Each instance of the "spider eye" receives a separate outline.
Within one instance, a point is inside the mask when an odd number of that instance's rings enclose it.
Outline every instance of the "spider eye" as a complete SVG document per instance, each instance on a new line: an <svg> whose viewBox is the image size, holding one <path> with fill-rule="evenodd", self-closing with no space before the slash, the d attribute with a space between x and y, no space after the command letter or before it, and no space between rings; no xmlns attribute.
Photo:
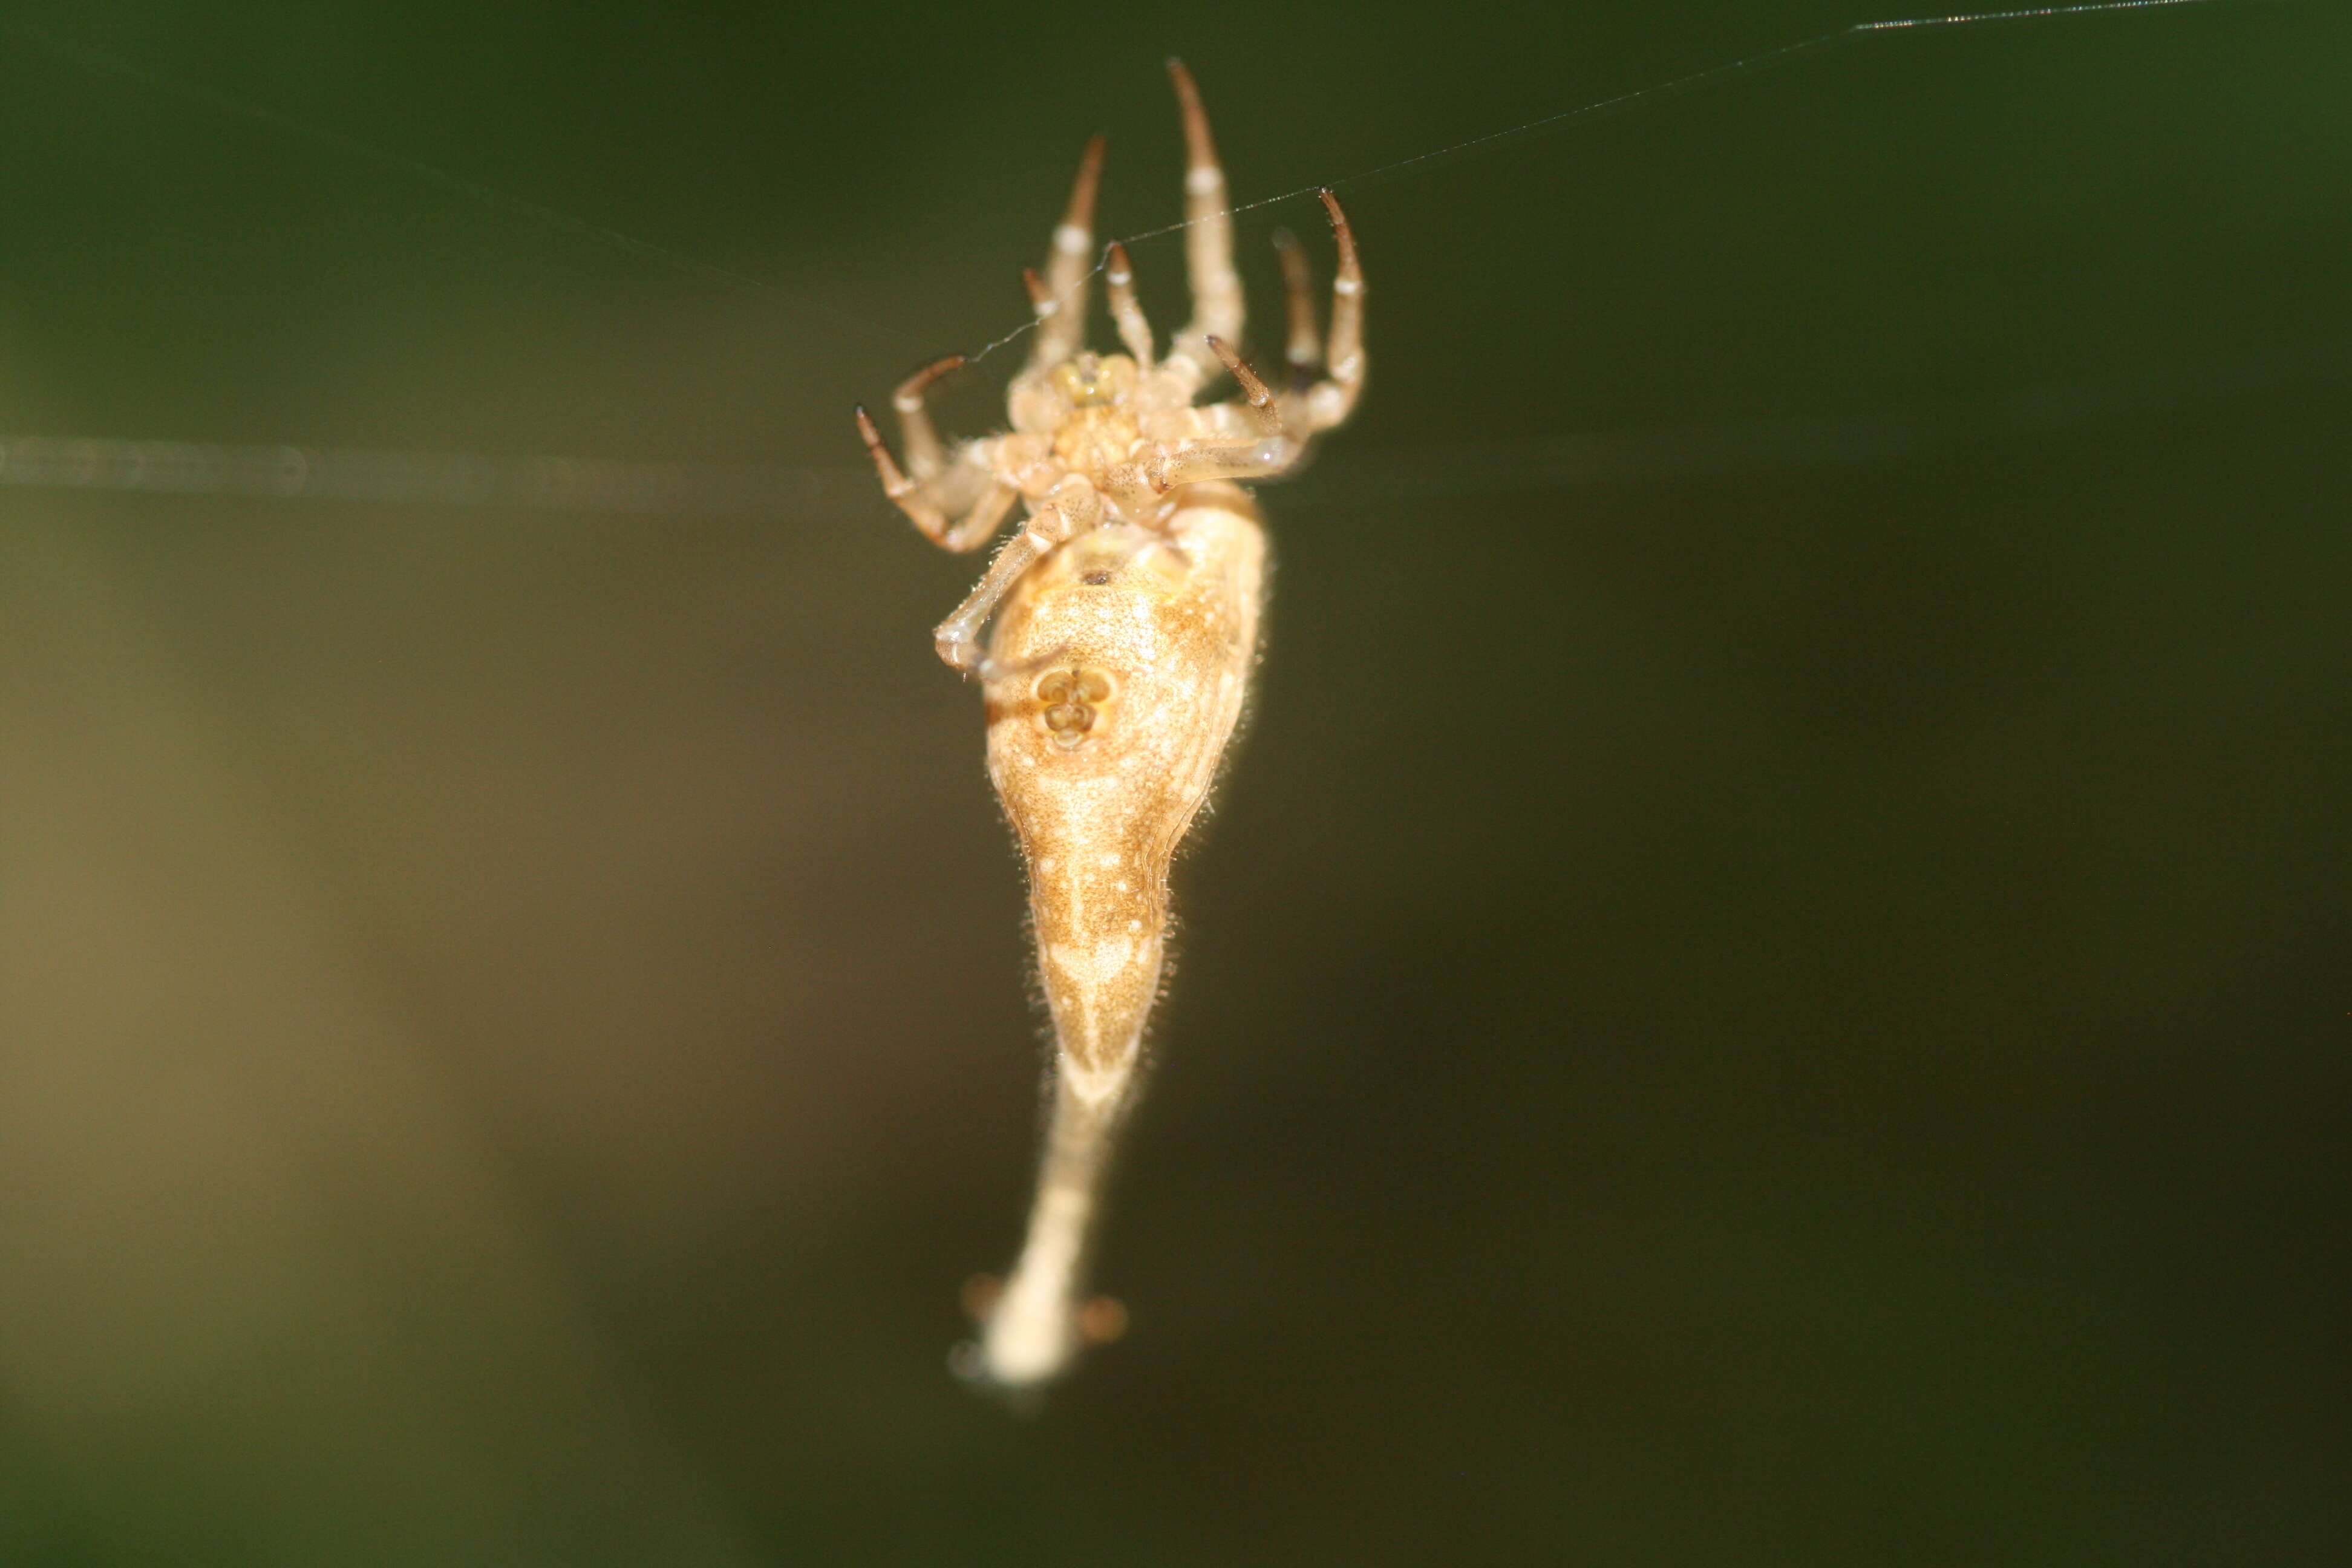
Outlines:
<svg viewBox="0 0 2352 1568"><path fill-rule="evenodd" d="M1053 385L1076 408L1096 407L1117 403L1130 390L1134 378L1134 363L1124 356L1100 356L1086 353L1056 367L1052 374Z"/></svg>
<svg viewBox="0 0 2352 1568"><path fill-rule="evenodd" d="M1076 407L1097 406L1108 400L1108 391L1099 364L1090 354L1064 363L1055 370L1054 378L1056 388Z"/></svg>

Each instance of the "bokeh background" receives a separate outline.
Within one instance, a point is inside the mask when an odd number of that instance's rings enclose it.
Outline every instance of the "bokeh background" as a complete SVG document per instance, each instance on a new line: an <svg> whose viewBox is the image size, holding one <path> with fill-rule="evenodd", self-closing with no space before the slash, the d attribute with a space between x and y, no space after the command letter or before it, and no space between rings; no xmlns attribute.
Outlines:
<svg viewBox="0 0 2352 1568"><path fill-rule="evenodd" d="M1027 1195L1043 1057L1024 974L1018 870L981 771L978 709L928 643L976 568L927 547L872 490L847 416L917 363L1011 330L1084 137L1110 132L1106 226L1130 235L1176 219L1179 143L1160 58L1195 66L1241 198L1297 192L1870 17L1862 5L1024 6L72 3L11 6L0 55L0 434L676 465L679 504L646 512L108 489L97 466L1 468L0 756L0 1561L12 1564L2335 1563L2352 1553L2352 22L2338 5L2253 3L1868 38L1697 91L1342 185L1372 278L1369 395L1310 473L1267 494L1280 563L1257 722L1181 883L1182 957L1099 1266L1136 1326L1025 1420L950 1379L960 1281L1010 1258ZM1264 346L1279 224L1329 249L1306 196L1240 224ZM1008 352L952 389L951 425L992 427ZM1178 241L1135 247L1161 327L1181 312ZM451 184L471 181L694 258L671 262Z"/></svg>

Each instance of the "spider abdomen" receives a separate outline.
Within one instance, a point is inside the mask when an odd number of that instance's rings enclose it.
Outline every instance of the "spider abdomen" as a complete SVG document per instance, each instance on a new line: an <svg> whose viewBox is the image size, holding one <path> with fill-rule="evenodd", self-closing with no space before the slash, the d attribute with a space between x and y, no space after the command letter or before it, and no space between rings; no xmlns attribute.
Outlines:
<svg viewBox="0 0 2352 1568"><path fill-rule="evenodd" d="M1168 870L1174 853L1208 794L1242 712L1255 650L1265 563L1264 536L1247 496L1230 486L1200 487L1160 530L1117 525L1075 538L1039 563L1006 599L990 650L988 767L1028 864L1037 961L1066 1075L1084 1099L1113 1100L1129 1082L1159 982L1169 919Z"/></svg>

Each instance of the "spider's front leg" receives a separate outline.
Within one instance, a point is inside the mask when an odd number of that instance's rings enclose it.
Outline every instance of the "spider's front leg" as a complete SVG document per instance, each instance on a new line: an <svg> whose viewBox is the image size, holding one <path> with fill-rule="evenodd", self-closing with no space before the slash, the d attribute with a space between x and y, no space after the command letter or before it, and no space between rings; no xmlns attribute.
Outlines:
<svg viewBox="0 0 2352 1568"><path fill-rule="evenodd" d="M1057 484L1024 529L999 552L978 584L954 612L935 629L935 645L941 658L955 668L993 679L978 635L1004 597L1032 565L1060 543L1099 522L1103 509L1102 499L1083 476L1070 475Z"/></svg>
<svg viewBox="0 0 2352 1568"><path fill-rule="evenodd" d="M1096 194L1104 155L1105 139L1097 134L1087 142L1063 220L1055 229L1044 276L1026 268L1024 274L1038 323L1029 364L1031 374L1049 368L1070 356L1084 343Z"/></svg>
<svg viewBox="0 0 2352 1568"><path fill-rule="evenodd" d="M1181 61L1171 60L1168 67L1178 96L1187 147L1185 238L1189 283L1193 298L1194 317L1171 342L1171 358L1190 363L1204 383L1216 375L1220 359L1211 339L1238 340L1245 319L1244 299L1234 260L1232 216L1227 205L1227 186L1197 87Z"/></svg>

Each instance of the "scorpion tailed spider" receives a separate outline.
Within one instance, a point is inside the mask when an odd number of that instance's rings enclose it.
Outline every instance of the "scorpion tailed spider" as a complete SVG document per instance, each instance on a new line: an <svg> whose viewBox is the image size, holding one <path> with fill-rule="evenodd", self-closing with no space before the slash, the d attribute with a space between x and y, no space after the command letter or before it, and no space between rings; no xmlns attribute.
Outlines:
<svg viewBox="0 0 2352 1568"><path fill-rule="evenodd" d="M1288 377L1271 391L1235 352L1244 320L1225 184L1195 85L1181 63L1170 63L1187 142L1186 258L1194 314L1161 355L1136 297L1127 252L1113 243L1103 269L1122 353L1097 354L1083 345L1101 138L1089 142L1044 273L1024 274L1036 321L1032 354L1009 388L1010 432L943 447L924 405L929 387L963 358L939 360L904 382L894 397L908 461L902 470L862 406L856 419L887 495L933 542L960 552L979 548L1019 500L1028 515L962 604L935 631L940 657L982 683L989 773L1026 860L1036 962L1054 1026L1056 1072L1041 1173L1024 1247L1007 1280L977 1281L966 1299L983 1326L957 1363L971 1377L1009 1389L1033 1388L1061 1373L1086 1342L1115 1336L1124 1315L1114 1301L1082 1298L1087 1253L1113 1139L1133 1099L1146 1022L1160 986L1171 858L1207 795L1243 710L1257 647L1266 552L1255 501L1239 481L1284 476L1299 463L1313 437L1348 419L1363 384L1363 280L1349 221L1329 191L1321 193L1339 253L1326 358L1303 259L1286 240ZM1240 396L1195 402L1228 374Z"/></svg>

